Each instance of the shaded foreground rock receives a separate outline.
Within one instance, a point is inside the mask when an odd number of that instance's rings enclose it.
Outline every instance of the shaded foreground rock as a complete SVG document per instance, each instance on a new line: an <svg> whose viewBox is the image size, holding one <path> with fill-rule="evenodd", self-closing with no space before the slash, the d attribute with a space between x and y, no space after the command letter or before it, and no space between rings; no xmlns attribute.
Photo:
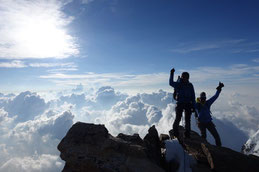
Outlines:
<svg viewBox="0 0 259 172"><path fill-rule="evenodd" d="M190 139L184 138L184 129L180 125L179 130L180 132L179 141L187 152L192 155L198 161L197 165L193 169L193 171L201 172L210 171L212 170L218 172L259 172L259 157L253 156L248 156L225 147L218 147L210 144L204 139L199 136L200 135L193 131L192 130Z"/></svg>
<svg viewBox="0 0 259 172"><path fill-rule="evenodd" d="M179 164L172 161L168 163L165 159L166 148L164 144L163 145L164 140L169 139L169 136L165 134L161 134L159 139L157 130L154 125L149 129L148 133L142 141L138 134L130 135L120 134L116 137L110 135L104 125L97 125L78 122L72 126L64 138L63 138L58 146L58 149L61 153L60 157L66 162L63 172L123 172L163 172L161 171L172 172L177 171ZM191 138L187 139L183 137L184 129L180 125L179 130L180 135L178 139L185 151L193 156L198 163L191 170L195 172L207 172L211 171L224 172L257 172L259 168L259 157L245 155L227 148L214 146L210 144L204 139L199 136L196 132L191 131Z"/></svg>
<svg viewBox="0 0 259 172"><path fill-rule="evenodd" d="M60 157L66 162L65 166L63 170L65 172L73 171L74 172L81 172L85 171L98 172L136 172L140 171L143 172L147 171L154 172L160 172L164 171L153 161L157 161L149 158L150 157L147 153L147 149L136 136L133 136L132 140L137 140L137 145L136 142L130 142L126 140L131 140L129 136L123 137L127 139L116 138L110 135L107 130L103 125L97 125L89 124L78 122L71 127L67 134L62 140L58 146L58 149L61 153Z"/></svg>

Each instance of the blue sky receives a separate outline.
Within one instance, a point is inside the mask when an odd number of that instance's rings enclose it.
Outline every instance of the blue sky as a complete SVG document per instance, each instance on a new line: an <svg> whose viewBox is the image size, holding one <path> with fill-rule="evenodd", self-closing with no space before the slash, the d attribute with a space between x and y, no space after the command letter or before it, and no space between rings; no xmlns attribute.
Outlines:
<svg viewBox="0 0 259 172"><path fill-rule="evenodd" d="M215 79L231 83L235 82L239 84L244 83L249 84L258 83L259 42L258 37L259 15L258 11L259 3L255 1L210 1L200 0L196 1L148 0L96 0L44 1L38 0L33 2L24 0L19 3L15 1L3 2L0 9L1 17L0 32L3 36L0 41L0 71L1 81L0 88L3 92L33 90L40 91L63 89L76 86L81 83L86 86L94 86L111 85L118 89L137 90L168 89L168 75L171 68L175 67L178 75L184 70L190 71L192 81L199 87L208 85ZM192 78L192 72L198 74ZM221 79L219 74L223 75Z"/></svg>

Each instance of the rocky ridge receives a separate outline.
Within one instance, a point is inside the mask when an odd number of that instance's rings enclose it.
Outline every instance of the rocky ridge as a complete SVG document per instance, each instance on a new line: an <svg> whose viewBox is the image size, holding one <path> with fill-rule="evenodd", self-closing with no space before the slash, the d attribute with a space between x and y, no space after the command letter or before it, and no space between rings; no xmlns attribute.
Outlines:
<svg viewBox="0 0 259 172"><path fill-rule="evenodd" d="M112 136L105 127L104 125L97 125L78 122L72 126L58 146L58 149L61 153L60 158L66 162L64 167L63 172L81 172L85 171L94 172L162 172L171 172L178 171L179 166L179 162L172 160L174 161L167 162L165 158L166 153L165 140L170 139L170 136L166 134L161 134L159 138L155 125L151 127L144 139L141 139L138 134L130 135L120 134L116 137ZM256 172L259 168L259 157L243 154L224 147L217 147L210 144L195 132L191 131L191 139L187 139L183 137L184 128L180 127L180 135L178 139L184 149L188 154L192 155L196 162L191 168L195 172L205 172L209 171L226 172Z"/></svg>

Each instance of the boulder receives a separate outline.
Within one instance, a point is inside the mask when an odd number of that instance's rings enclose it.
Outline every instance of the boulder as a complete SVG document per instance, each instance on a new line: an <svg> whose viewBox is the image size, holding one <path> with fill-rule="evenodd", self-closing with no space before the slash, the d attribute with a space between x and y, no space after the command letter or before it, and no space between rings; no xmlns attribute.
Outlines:
<svg viewBox="0 0 259 172"><path fill-rule="evenodd" d="M144 141L140 138L139 134L136 133L132 135L128 135L121 133L119 134L118 134L117 138L119 138L132 144L140 145L142 146L144 145Z"/></svg>
<svg viewBox="0 0 259 172"><path fill-rule="evenodd" d="M202 172L211 171L211 170L219 172L257 172L259 169L259 157L253 156L249 156L225 147L220 147L212 145L203 138L201 138L199 134L191 130L190 138L184 138L184 128L180 126L179 129L179 141L187 152L192 155L196 159L198 163L193 169L193 171Z"/></svg>
<svg viewBox="0 0 259 172"><path fill-rule="evenodd" d="M131 143L130 140L126 141L120 138L117 138L110 135L104 125L97 125L78 122L79 123L74 124L62 140L58 146L58 149L61 153L60 157L66 162L64 167L63 172L86 172L84 171L97 172L161 172L164 170L151 160L146 147L141 145L142 144ZM135 134L132 138L137 138Z"/></svg>
<svg viewBox="0 0 259 172"><path fill-rule="evenodd" d="M161 158L162 160L161 151L161 144L160 140L158 136L158 133L154 125L148 130L148 134L144 137L144 142L147 149L147 154L150 160L154 162L155 163L160 166L161 164Z"/></svg>

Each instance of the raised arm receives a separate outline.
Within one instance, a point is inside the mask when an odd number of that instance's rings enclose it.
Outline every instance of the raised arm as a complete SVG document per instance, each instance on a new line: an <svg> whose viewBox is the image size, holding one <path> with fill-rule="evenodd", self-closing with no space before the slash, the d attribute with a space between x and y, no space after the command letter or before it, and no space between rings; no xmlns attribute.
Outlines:
<svg viewBox="0 0 259 172"><path fill-rule="evenodd" d="M174 82L174 75L175 69L173 69L175 68L171 69L170 73L169 84L170 86L175 87L175 83L177 82Z"/></svg>
<svg viewBox="0 0 259 172"><path fill-rule="evenodd" d="M214 96L212 97L208 100L207 101L208 105L211 106L218 97L221 92L222 88L223 86L224 88L224 84L220 82L219 83L219 84L217 88L216 87L217 90Z"/></svg>

